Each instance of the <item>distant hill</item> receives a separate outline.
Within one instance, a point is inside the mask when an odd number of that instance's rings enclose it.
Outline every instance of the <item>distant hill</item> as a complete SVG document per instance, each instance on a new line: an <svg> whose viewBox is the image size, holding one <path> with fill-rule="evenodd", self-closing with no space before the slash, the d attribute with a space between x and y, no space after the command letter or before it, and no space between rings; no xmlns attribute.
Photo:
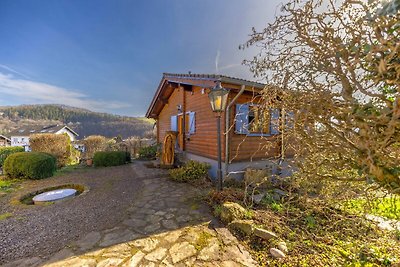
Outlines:
<svg viewBox="0 0 400 267"><path fill-rule="evenodd" d="M123 138L127 138L133 136L138 136L143 137L151 134L153 127L153 121L145 118L122 116L105 113L93 112L89 110L62 105L22 105L20 106L0 106L0 133L7 135L10 131L23 126L34 125L66 124L78 133L81 138L91 135L102 135L108 137L114 137L119 135Z"/></svg>

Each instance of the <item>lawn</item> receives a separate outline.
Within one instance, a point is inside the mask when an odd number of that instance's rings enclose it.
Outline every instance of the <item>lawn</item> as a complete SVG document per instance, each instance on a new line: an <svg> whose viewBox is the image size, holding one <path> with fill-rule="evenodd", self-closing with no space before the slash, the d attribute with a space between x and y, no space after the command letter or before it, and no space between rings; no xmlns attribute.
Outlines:
<svg viewBox="0 0 400 267"><path fill-rule="evenodd" d="M16 179L10 180L6 180L5 181L4 176L0 176L0 193L8 193L12 191L17 188L18 188L18 186L21 182L21 180Z"/></svg>
<svg viewBox="0 0 400 267"><path fill-rule="evenodd" d="M77 171L90 170L90 168L84 165L78 164L74 164L76 165L68 165L59 169L58 168L54 175L55 177L60 176L71 173Z"/></svg>

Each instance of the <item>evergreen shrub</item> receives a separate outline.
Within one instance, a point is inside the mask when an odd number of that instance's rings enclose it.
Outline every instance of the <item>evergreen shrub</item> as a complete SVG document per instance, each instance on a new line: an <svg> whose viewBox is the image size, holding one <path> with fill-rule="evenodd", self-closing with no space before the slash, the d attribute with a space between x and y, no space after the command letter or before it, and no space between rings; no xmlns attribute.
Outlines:
<svg viewBox="0 0 400 267"><path fill-rule="evenodd" d="M14 153L20 152L24 152L24 148L19 146L14 146L16 147L0 147L0 167L3 166L4 162L8 156Z"/></svg>
<svg viewBox="0 0 400 267"><path fill-rule="evenodd" d="M128 159L128 153L124 151L99 151L101 152L96 152L94 155L93 162L95 167L98 167L103 166L101 167L115 166L122 165L126 163Z"/></svg>
<svg viewBox="0 0 400 267"><path fill-rule="evenodd" d="M56 158L52 155L47 153L37 152L18 152L8 156L4 163L4 172L7 178L14 179L40 179L47 178L53 176L56 169Z"/></svg>

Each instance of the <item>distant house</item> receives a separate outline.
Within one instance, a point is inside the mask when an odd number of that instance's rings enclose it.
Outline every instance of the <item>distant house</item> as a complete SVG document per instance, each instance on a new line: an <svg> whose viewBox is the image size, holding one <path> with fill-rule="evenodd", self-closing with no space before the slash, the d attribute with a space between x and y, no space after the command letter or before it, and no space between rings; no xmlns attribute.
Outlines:
<svg viewBox="0 0 400 267"><path fill-rule="evenodd" d="M7 137L3 135L0 135L0 147L4 147L11 146L11 140Z"/></svg>
<svg viewBox="0 0 400 267"><path fill-rule="evenodd" d="M47 133L54 134L64 134L64 133L68 135L71 141L75 141L79 135L69 127L65 125L52 125L48 126L32 126L22 127L13 131L9 134L11 141L11 146L21 146L25 147L25 150L28 151L30 150L29 143L30 136L34 134L43 134Z"/></svg>
<svg viewBox="0 0 400 267"><path fill-rule="evenodd" d="M256 97L260 98L265 85L259 83L222 75L194 74L175 74L165 73L162 78L146 114L147 118L155 119L157 128L157 142L162 143L167 131L177 131L177 148L184 153L185 158L210 163L212 168L209 175L215 176L217 165L217 132L215 116L211 109L207 91L215 85L215 81L220 80L223 87L229 90L229 99L230 107L222 115L222 130L227 133L222 136L222 147L223 167L225 175L242 171L248 167L262 168L266 166L266 159L282 159L282 149L279 125L282 120L282 113L277 109L262 110L253 101ZM260 148L269 143L273 145L267 151ZM227 125L225 120L229 120Z"/></svg>

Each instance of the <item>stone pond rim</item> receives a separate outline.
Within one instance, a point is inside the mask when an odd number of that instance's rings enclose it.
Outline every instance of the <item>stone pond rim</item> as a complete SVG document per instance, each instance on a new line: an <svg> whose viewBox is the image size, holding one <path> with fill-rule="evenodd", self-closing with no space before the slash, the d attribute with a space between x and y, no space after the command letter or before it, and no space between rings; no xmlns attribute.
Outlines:
<svg viewBox="0 0 400 267"><path fill-rule="evenodd" d="M47 202L52 202L62 200L73 197L79 192L75 189L69 188L62 189L58 189L50 191L45 192L37 195L32 199L34 203L35 204L39 204Z"/></svg>
<svg viewBox="0 0 400 267"><path fill-rule="evenodd" d="M53 200L49 200L40 202L40 198L39 197L39 202L35 204L56 202L59 200L62 200L67 199L87 193L89 191L89 187L87 185L77 184L65 184L63 185L54 186L46 188L45 188L17 197L19 202L22 204L29 205L34 205L35 203L34 198L37 200L36 196L43 195L52 191L58 191L67 189L71 189L75 190L75 194L72 195L66 198L64 197L60 197L59 199ZM56 195L55 193L51 193L50 195Z"/></svg>

